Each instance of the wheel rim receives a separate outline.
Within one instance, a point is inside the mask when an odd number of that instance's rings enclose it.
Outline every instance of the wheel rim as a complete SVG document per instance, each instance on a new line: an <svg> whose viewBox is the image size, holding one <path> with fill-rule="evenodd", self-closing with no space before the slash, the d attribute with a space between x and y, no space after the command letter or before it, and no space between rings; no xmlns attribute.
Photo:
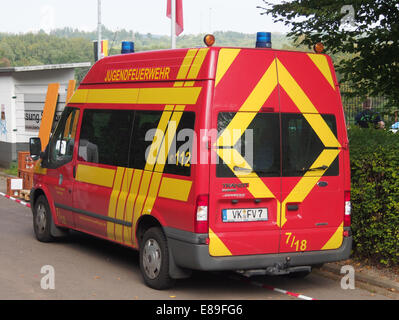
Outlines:
<svg viewBox="0 0 399 320"><path fill-rule="evenodd" d="M43 233L45 231L46 225L46 210L44 205L43 204L39 204L36 211L36 224L37 230L39 233Z"/></svg>
<svg viewBox="0 0 399 320"><path fill-rule="evenodd" d="M156 240L152 239L148 239L144 246L143 253L143 264L144 270L146 274L150 279L154 279L159 275L161 266L162 259L161 254L161 250Z"/></svg>

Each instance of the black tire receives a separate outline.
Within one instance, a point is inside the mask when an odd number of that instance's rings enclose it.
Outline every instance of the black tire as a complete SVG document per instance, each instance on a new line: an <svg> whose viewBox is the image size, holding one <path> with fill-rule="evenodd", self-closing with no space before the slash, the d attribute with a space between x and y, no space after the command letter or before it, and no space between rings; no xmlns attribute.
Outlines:
<svg viewBox="0 0 399 320"><path fill-rule="evenodd" d="M33 225L35 234L37 239L41 242L49 242L54 241L54 237L51 234L51 230L52 218L50 208L46 197L42 195L36 201L33 213Z"/></svg>
<svg viewBox="0 0 399 320"><path fill-rule="evenodd" d="M140 245L140 269L145 283L153 289L162 290L170 288L175 284L175 280L170 277L169 272L169 251L165 235L159 227L153 227L146 231Z"/></svg>
<svg viewBox="0 0 399 320"><path fill-rule="evenodd" d="M301 279L306 277L307 276L312 272L310 271L300 271L296 272L292 272L288 274L288 277L291 278Z"/></svg>

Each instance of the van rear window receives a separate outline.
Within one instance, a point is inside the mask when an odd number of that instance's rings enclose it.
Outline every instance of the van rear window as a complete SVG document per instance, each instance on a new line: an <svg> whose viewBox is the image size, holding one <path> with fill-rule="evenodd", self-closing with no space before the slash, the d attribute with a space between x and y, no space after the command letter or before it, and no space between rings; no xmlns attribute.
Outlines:
<svg viewBox="0 0 399 320"><path fill-rule="evenodd" d="M280 176L280 143L279 120L279 115L271 113L257 113L253 120L244 133L234 146L238 152L260 177L275 177ZM220 136L231 121L235 117L236 113L231 113L221 112L218 117L218 135ZM217 177L236 177L224 160L219 157L217 168ZM246 170L239 165L236 168L237 171ZM234 137L234 128L231 133Z"/></svg>
<svg viewBox="0 0 399 320"><path fill-rule="evenodd" d="M258 113L233 147L229 146L223 146L223 148L234 148L250 166L257 175L261 177L276 177L280 176L289 177L299 177L304 175L325 148L320 139L302 114L286 113L281 114L281 119L278 113ZM222 112L218 116L218 137L220 137L236 115L238 113ZM218 158L216 173L218 177L236 177L232 169L222 158ZM334 135L337 136L336 120L334 115L322 115L324 120L330 128ZM337 157L324 174L326 176L337 176L339 173L339 161ZM239 166L235 166L235 171L248 170Z"/></svg>
<svg viewBox="0 0 399 320"><path fill-rule="evenodd" d="M315 132L302 114L296 114L282 113L282 176L303 176L325 148L323 144ZM336 137L337 135L336 121L334 115L322 115L324 120L330 128ZM324 174L324 176L334 176L339 174L338 156Z"/></svg>

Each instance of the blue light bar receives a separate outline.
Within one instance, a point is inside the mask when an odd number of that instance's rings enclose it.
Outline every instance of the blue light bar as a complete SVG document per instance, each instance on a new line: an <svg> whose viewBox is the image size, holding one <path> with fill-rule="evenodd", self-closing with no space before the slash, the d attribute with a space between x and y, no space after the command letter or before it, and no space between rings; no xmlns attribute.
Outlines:
<svg viewBox="0 0 399 320"><path fill-rule="evenodd" d="M272 46L271 37L271 33L269 32L258 32L257 35L256 48L271 48Z"/></svg>
<svg viewBox="0 0 399 320"><path fill-rule="evenodd" d="M122 45L121 53L124 54L130 53L134 53L134 42L130 41L124 41L123 40Z"/></svg>

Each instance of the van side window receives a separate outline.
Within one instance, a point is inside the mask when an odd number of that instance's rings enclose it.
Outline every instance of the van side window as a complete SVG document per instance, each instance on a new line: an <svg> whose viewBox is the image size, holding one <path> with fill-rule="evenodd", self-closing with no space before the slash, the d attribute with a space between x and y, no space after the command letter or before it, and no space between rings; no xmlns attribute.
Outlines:
<svg viewBox="0 0 399 320"><path fill-rule="evenodd" d="M157 128L162 115L162 111L136 111L134 126L133 136L130 151L130 160L129 167L137 169L144 169L147 161L146 156L146 152L150 147L152 143L152 139L151 132L155 133L154 132Z"/></svg>
<svg viewBox="0 0 399 320"><path fill-rule="evenodd" d="M280 142L279 119L279 115L272 113L258 113L237 142L234 147L237 151L245 160L257 175L261 177L275 177L280 176ZM218 118L218 133L219 137L236 115L236 113L220 112ZM234 173L224 161L225 159L218 158L217 177L235 177ZM236 165L236 171L245 171L245 168L241 168L240 165ZM233 127L231 135L235 135Z"/></svg>
<svg viewBox="0 0 399 320"><path fill-rule="evenodd" d="M290 114L282 114L282 160L283 166L282 170L283 176L303 176L310 167L325 148L320 139L302 114ZM336 121L334 115L321 115L336 137L337 134ZM339 165L338 158L336 158L329 168L324 174L324 176L337 176L339 173ZM315 170L315 174L318 174Z"/></svg>
<svg viewBox="0 0 399 320"><path fill-rule="evenodd" d="M124 110L99 110L89 109L84 111L83 116L80 135L78 160L92 163L96 163L115 166L127 167L129 155L129 144L132 131L132 126L134 118L134 111Z"/></svg>
<svg viewBox="0 0 399 320"><path fill-rule="evenodd" d="M173 141L169 150L167 161L164 168L164 173L166 173L184 176L191 176L191 164L195 163L194 154L195 149L194 140L194 136L195 112L183 112L179 123L177 127L175 138Z"/></svg>
<svg viewBox="0 0 399 320"><path fill-rule="evenodd" d="M80 112L78 109L67 107L69 108L65 108L55 132L52 137L49 143L49 168L57 168L71 161L73 156L74 147L76 130Z"/></svg>

